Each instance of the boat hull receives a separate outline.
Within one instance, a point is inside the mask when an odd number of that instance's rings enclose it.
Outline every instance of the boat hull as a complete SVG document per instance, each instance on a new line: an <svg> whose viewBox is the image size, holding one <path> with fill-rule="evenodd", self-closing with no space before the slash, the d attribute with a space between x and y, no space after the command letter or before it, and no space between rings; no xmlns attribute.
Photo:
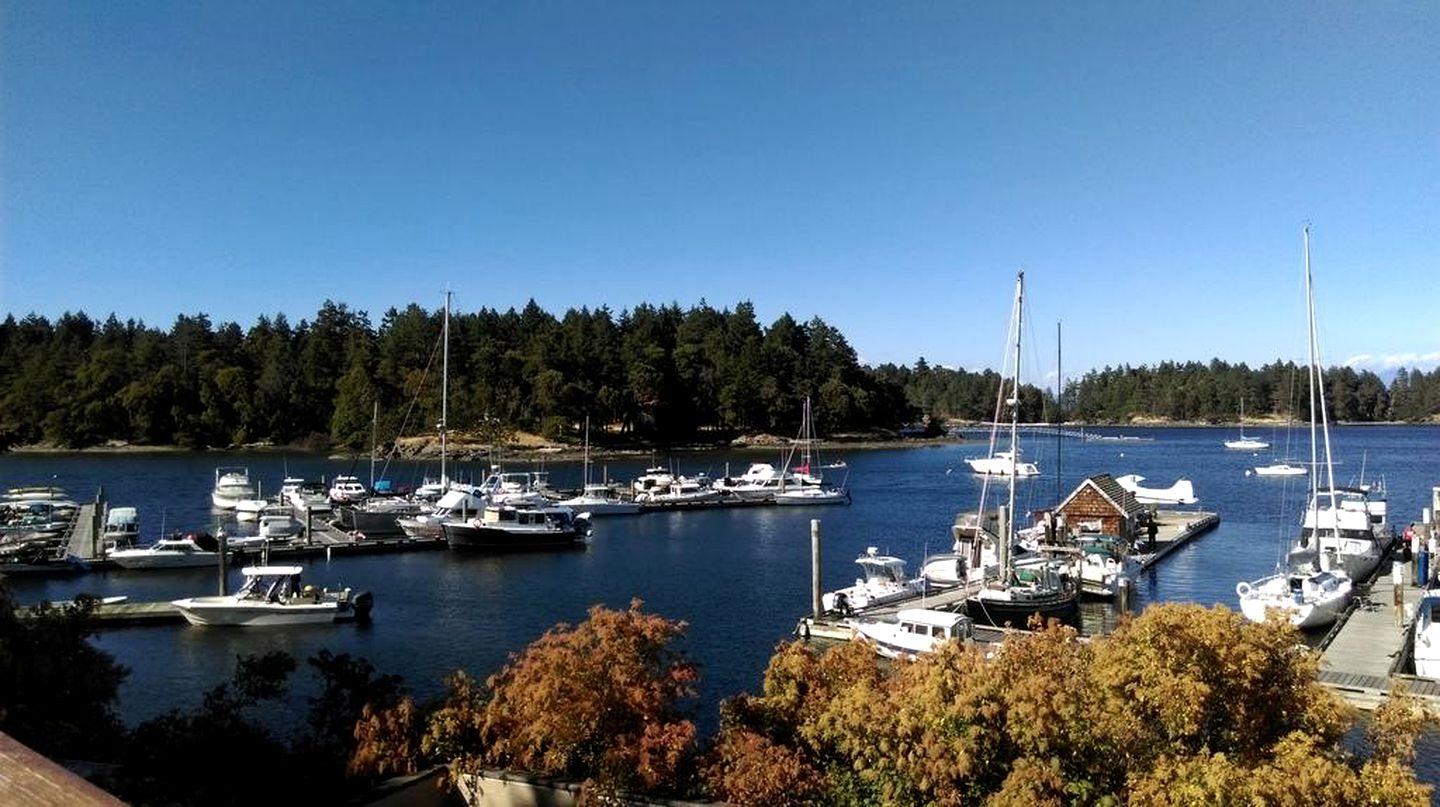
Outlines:
<svg viewBox="0 0 1440 807"><path fill-rule="evenodd" d="M475 525L463 522L445 522L442 527L448 546L455 550L498 551L520 551L584 547L587 543L587 534L576 529L544 530L505 529Z"/></svg>
<svg viewBox="0 0 1440 807"><path fill-rule="evenodd" d="M125 569L164 569L214 567L218 565L219 559L218 553L195 553L168 555L155 553L130 555L122 552L110 553L108 560Z"/></svg>
<svg viewBox="0 0 1440 807"><path fill-rule="evenodd" d="M1044 620L1057 619L1066 624L1079 625L1079 611L1077 598L1071 595L1050 599L1007 599L987 597L977 595L966 599L966 613L975 623L1000 627L1008 626L1023 629L1028 627L1031 616L1038 614Z"/></svg>
<svg viewBox="0 0 1440 807"><path fill-rule="evenodd" d="M354 603L325 600L318 602L296 602L275 603L259 601L237 601L232 597L195 597L171 601L189 624L200 626L235 627L276 627L330 623L363 619L367 617L373 600L367 592L354 596Z"/></svg>

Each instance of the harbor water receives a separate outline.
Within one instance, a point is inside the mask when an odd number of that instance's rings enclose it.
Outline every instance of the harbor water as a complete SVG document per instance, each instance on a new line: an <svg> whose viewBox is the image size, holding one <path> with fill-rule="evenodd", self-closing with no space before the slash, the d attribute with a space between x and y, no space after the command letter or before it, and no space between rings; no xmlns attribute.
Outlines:
<svg viewBox="0 0 1440 807"><path fill-rule="evenodd" d="M484 679L552 625L580 621L593 604L622 608L637 597L648 611L689 623L683 649L701 671L696 715L704 729L714 729L719 699L757 688L774 645L786 639L810 603L810 519L822 520L824 589L846 586L855 578L854 558L871 546L917 565L927 552L947 551L955 512L977 507L981 484L963 460L984 453L984 443L968 442L897 449L828 450L823 461L845 460L847 468L827 470L827 481L845 481L854 496L851 506L770 507L658 513L597 519L591 544L581 550L497 555L434 551L313 559L304 571L309 583L370 589L376 600L373 623L266 630L203 629L181 624L106 630L95 641L132 670L121 691L121 715L130 725L170 709L195 707L203 691L229 678L236 656L283 649L301 661L323 649L365 657L381 672L400 674L419 698L439 694L444 676L458 668ZM1043 475L1017 483L1017 511L1049 507L1093 473L1141 474L1153 488L1190 478L1200 499L1194 509L1219 513L1221 525L1173 553L1136 581L1135 608L1166 600L1236 607L1235 583L1271 572L1296 532L1308 480L1254 477L1246 469L1283 458L1286 435L1269 435L1274 451L1250 452L1223 448L1234 428L1127 428L1100 431L1144 440L1082 440L1035 434L1024 437L1025 458L1039 463ZM265 496L277 491L283 477L369 476L369 463L274 451L262 453L0 454L0 487L56 483L78 501L94 500L101 487L110 505L139 507L144 541L175 530L217 529L209 498L216 466L246 466ZM1409 425L1332 428L1336 483L1384 482L1396 531L1420 517L1440 479L1440 430ZM69 598L80 592L147 602L215 592L216 570L93 572L65 578L11 578L4 580L22 604ZM783 457L749 452L707 452L655 457L680 473L740 474L751 461L783 462ZM554 487L579 487L580 463L515 461L506 470L547 470ZM437 466L391 464L383 474L397 485L416 485ZM608 477L627 481L652 462L639 457L608 461ZM482 478L487 466L464 463L450 467L454 478ZM1422 777L1434 783L1440 774L1422 753ZM1103 609L1087 613L1087 626L1104 622ZM1297 428L1292 446L1306 440Z"/></svg>

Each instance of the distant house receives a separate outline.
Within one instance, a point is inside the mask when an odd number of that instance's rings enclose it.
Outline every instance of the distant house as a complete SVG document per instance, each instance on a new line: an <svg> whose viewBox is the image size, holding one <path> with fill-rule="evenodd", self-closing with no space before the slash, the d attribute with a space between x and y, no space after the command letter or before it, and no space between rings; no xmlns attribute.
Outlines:
<svg viewBox="0 0 1440 807"><path fill-rule="evenodd" d="M1068 529L1077 532L1096 532L1130 537L1142 514L1147 512L1146 506L1141 504L1109 474L1099 474L1085 480L1054 509L1058 517L1062 517Z"/></svg>

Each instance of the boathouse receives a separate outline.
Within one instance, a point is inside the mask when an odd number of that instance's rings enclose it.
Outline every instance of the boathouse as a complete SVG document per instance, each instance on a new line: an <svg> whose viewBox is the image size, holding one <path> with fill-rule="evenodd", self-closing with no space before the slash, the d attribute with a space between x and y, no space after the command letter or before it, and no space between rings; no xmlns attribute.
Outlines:
<svg viewBox="0 0 1440 807"><path fill-rule="evenodd" d="M1142 505L1109 474L1099 474L1086 479L1066 498L1054 510L1071 532L1096 532L1129 537L1143 514L1148 512L1146 506Z"/></svg>

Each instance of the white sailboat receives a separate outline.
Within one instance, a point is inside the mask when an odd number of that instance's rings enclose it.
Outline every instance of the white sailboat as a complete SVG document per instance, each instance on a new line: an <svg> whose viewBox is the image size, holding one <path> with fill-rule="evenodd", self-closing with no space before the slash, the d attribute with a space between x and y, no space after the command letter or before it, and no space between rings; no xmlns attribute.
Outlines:
<svg viewBox="0 0 1440 807"><path fill-rule="evenodd" d="M801 426L799 436L792 448L780 475L781 487L774 495L774 503L781 505L814 505L849 504L851 500L848 490L843 486L826 486L818 469L814 465L813 447L816 440L810 399L808 395L804 401ZM793 467L791 463L798 448L801 455L799 464ZM792 474L795 484L787 486L784 481Z"/></svg>
<svg viewBox="0 0 1440 807"><path fill-rule="evenodd" d="M641 505L632 498L628 499L621 498L610 484L602 483L591 483L590 478L591 463L589 453L589 416L585 421L584 450L582 464L582 489L579 495L559 501L559 505L570 507L577 512L587 513L591 516L626 515L633 515L641 512Z"/></svg>
<svg viewBox="0 0 1440 807"><path fill-rule="evenodd" d="M1342 518L1354 523L1354 514L1347 516L1336 494L1318 342L1307 225L1304 230L1304 259L1308 330L1311 466L1320 469L1319 450L1322 443L1329 490L1321 491L1313 475L1301 535L1288 559L1288 568L1254 581L1242 581L1235 587L1241 610L1246 618L1258 622L1278 616L1303 629L1323 627L1334 622L1353 599L1353 581L1373 570L1379 561L1378 546L1374 543L1367 512L1359 512L1369 537L1354 534L1347 538L1342 532Z"/></svg>
<svg viewBox="0 0 1440 807"><path fill-rule="evenodd" d="M1250 450L1260 450L1269 448L1270 443L1253 437L1249 437L1244 434L1244 400L1242 396L1240 400L1239 413L1240 433L1238 439L1224 441L1224 446L1229 449Z"/></svg>

